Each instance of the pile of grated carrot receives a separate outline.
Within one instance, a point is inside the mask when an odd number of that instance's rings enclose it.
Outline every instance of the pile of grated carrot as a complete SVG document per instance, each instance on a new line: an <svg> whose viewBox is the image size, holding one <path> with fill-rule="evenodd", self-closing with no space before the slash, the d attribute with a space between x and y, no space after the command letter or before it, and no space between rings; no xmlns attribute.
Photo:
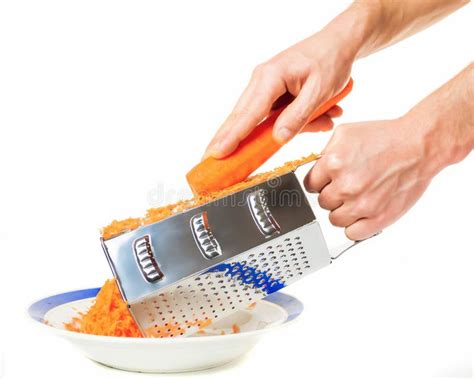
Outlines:
<svg viewBox="0 0 474 379"><path fill-rule="evenodd" d="M128 337L143 337L140 331L129 311L127 305L122 298L120 292L114 279L108 279L105 283L97 295L94 303L91 307L88 312L72 319L71 322L64 324L67 330L89 334L109 336Z"/></svg>
<svg viewBox="0 0 474 379"><path fill-rule="evenodd" d="M93 304L87 313L80 314L64 325L67 330L89 334L108 336L131 337L142 337L141 333L121 295L115 279L108 279L97 295ZM201 205L263 182L275 177L291 171L303 164L316 160L318 155L312 154L307 157L286 163L282 166L271 171L255 175L243 181L225 189L205 196L199 196L188 200L184 200L174 204L157 208L149 209L144 217L138 218L131 218L120 221L115 220L109 225L101 230L103 239L109 239L142 226L157 222L175 214ZM238 333L238 326L234 326L233 332Z"/></svg>

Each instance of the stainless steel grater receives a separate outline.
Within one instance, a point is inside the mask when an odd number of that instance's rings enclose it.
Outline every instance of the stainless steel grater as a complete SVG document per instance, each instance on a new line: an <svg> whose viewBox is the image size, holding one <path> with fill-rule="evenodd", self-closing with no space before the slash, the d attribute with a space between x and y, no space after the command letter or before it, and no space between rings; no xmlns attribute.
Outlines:
<svg viewBox="0 0 474 379"><path fill-rule="evenodd" d="M331 263L332 259L319 225L307 198L300 178L292 171L223 198L186 211L108 240L102 240L102 246L121 292L145 337L174 337L193 334L213 321L224 317L270 294Z"/></svg>

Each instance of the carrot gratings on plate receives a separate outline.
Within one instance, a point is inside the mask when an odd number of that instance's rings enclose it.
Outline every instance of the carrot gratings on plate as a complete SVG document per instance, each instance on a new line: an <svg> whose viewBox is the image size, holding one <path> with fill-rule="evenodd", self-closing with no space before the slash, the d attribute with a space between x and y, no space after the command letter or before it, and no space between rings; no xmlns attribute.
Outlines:
<svg viewBox="0 0 474 379"><path fill-rule="evenodd" d="M70 323L64 324L67 330L89 334L108 336L127 337L143 337L138 327L130 313L127 305L123 300L115 280L111 279L107 280L97 295L94 303L91 307L88 312L72 319Z"/></svg>
<svg viewBox="0 0 474 379"><path fill-rule="evenodd" d="M80 314L64 326L67 330L89 334L108 336L131 337L143 337L130 312L126 303L122 298L115 279L107 280L97 295L94 303L87 313ZM142 226L160 221L177 213L193 208L236 192L253 186L296 169L300 165L316 160L318 155L312 154L298 160L288 162L282 166L271 171L255 175L245 180L220 191L186 200L162 207L149 209L144 217L127 219L120 221L114 221L102 230L103 239L109 239ZM155 330L155 337L161 338L180 335L184 328L188 326L176 323L167 325L161 330ZM200 328L198 333L203 333L205 327L210 324L210 320L200 320L195 323ZM240 328L236 325L232 327L232 333L238 333ZM250 309L256 305L250 305Z"/></svg>
<svg viewBox="0 0 474 379"><path fill-rule="evenodd" d="M119 221L115 220L109 225L103 228L101 232L104 241L113 238L121 234L162 220L173 215L199 206L256 185L296 169L300 165L316 160L319 156L315 154L288 163L271 171L247 177L251 174L280 149L281 145L274 141L272 134L273 124L286 105L284 105L257 126L254 131L241 142L235 152L222 159L208 158L193 168L186 176L195 197L162 207L149 209L144 217L130 218ZM81 314L65 326L68 330L85 333L109 336L142 337L141 333L120 293L115 280L108 280L97 295L95 302L87 313ZM325 113L351 92L353 85L351 78L342 91L316 109L309 119L314 120ZM190 326L175 323L162 329L154 329L155 337L170 337L182 334L184 328ZM196 324L199 328L199 333L203 333L205 327L209 325L210 320L196 320ZM239 327L235 324L232 328L233 333L239 333Z"/></svg>

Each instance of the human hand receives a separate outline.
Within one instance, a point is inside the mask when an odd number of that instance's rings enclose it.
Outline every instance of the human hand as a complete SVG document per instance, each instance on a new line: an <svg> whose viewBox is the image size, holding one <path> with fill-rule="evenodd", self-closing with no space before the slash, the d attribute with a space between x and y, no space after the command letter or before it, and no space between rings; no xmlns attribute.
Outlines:
<svg viewBox="0 0 474 379"><path fill-rule="evenodd" d="M441 169L464 158L474 147L474 106L473 101L474 65L470 64L462 73L424 100L407 114L399 119L356 123L338 126L320 158L305 179L305 184L309 192L319 192L318 200L321 207L330 211L329 218L333 225L345 228L347 237L353 240L360 240L368 238L394 222L412 207L424 192L431 180Z"/></svg>
<svg viewBox="0 0 474 379"><path fill-rule="evenodd" d="M257 125L261 121L282 103L291 102L277 119L273 131L274 139L281 144L285 143L300 131L326 131L332 129L333 125L332 118L342 115L342 109L337 106L332 107L329 111L312 122L308 123L311 114L323 103L341 91L349 79L354 54L347 53L350 49L335 46L334 39L321 34L317 34L293 46L256 68L248 85L235 107L215 136L208 147L205 156L224 157L232 152L238 145Z"/></svg>
<svg viewBox="0 0 474 379"><path fill-rule="evenodd" d="M333 136L318 161L304 180L308 191L320 193L318 199L320 206L330 211L329 218L333 225L346 228L346 236L353 240L361 240L370 237L398 219L413 205L424 192L435 173L427 166L424 151L426 146L421 133L413 133L412 120L402 118L394 120L356 123L341 125L336 128Z"/></svg>
<svg viewBox="0 0 474 379"><path fill-rule="evenodd" d="M238 145L275 107L275 102L286 93L293 95L295 99L278 118L274 126L274 139L282 145L302 130L314 131L329 130L333 125L332 118L339 116L342 112L341 108L335 107L311 123L307 124L310 115L318 106L338 93L348 81L352 65L355 59L369 55L427 27L467 3L467 0L452 0L428 2L421 0L406 2L356 0L349 8L334 19L319 32L284 51L255 69L250 82L231 113L220 128L207 148L204 157L222 158L233 152Z"/></svg>

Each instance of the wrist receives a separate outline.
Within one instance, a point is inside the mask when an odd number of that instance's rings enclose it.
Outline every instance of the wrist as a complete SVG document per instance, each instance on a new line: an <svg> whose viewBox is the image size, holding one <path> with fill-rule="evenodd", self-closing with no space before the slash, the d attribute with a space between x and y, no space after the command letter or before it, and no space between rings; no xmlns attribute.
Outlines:
<svg viewBox="0 0 474 379"><path fill-rule="evenodd" d="M473 148L474 142L472 138L465 138L467 137L458 131L462 126L456 116L449 112L434 106L430 107L420 104L402 117L403 123L410 129L408 136L414 136L415 141L419 144L420 168L427 177L432 177L448 166L457 163L466 157Z"/></svg>
<svg viewBox="0 0 474 379"><path fill-rule="evenodd" d="M453 163L453 152L455 151L454 144L446 138L446 129L442 123L440 115L435 111L428 112L427 109L421 109L424 107L417 106L401 117L401 124L405 126L406 130L404 134L406 139L412 139L411 144L416 146L417 158L418 165L421 176L430 179L446 167Z"/></svg>
<svg viewBox="0 0 474 379"><path fill-rule="evenodd" d="M465 158L474 148L474 65L472 63L454 78L430 95L417 105L404 116L413 127L420 130L426 158L432 167L439 171L447 166L458 162Z"/></svg>
<svg viewBox="0 0 474 379"><path fill-rule="evenodd" d="M344 53L347 59L355 60L371 53L372 42L376 37L377 26L382 13L382 8L379 1L355 1L350 7L340 14L332 21L320 32L325 38L336 43L340 51Z"/></svg>

